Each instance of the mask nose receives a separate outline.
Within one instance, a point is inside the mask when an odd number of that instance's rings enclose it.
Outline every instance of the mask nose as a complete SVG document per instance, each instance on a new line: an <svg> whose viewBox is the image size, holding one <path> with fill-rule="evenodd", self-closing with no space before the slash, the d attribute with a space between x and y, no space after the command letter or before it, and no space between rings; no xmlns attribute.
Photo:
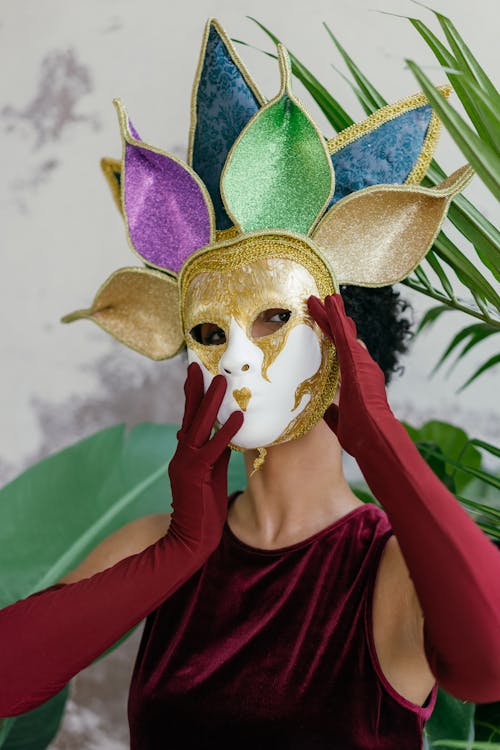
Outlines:
<svg viewBox="0 0 500 750"><path fill-rule="evenodd" d="M247 372L260 371L263 360L263 353L261 349L249 340L245 332L233 318L230 325L227 347L219 362L220 373L236 376Z"/></svg>

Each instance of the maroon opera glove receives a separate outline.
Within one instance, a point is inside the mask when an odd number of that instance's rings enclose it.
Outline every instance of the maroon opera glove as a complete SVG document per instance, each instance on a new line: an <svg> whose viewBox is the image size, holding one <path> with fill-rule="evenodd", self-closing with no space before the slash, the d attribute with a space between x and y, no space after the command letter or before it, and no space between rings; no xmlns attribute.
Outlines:
<svg viewBox="0 0 500 750"><path fill-rule="evenodd" d="M203 565L220 540L227 511L227 466L229 455L228 444L243 422L243 414L235 411L212 439L211 432L226 389L224 376L216 376L204 396L202 372L196 363L189 366L185 388L186 402L183 424L178 434L178 445L169 467L173 501L173 512L168 532L156 542L139 553L126 557L111 567L72 584L57 584L0 610L0 717L15 716L35 708L59 692L72 677L89 664L169 597Z"/></svg>
<svg viewBox="0 0 500 750"><path fill-rule="evenodd" d="M330 407L324 418L336 433L342 447L355 458L371 490L387 512L413 581L424 616L424 641L427 660L439 684L453 696L473 702L492 702L500 699L500 552L472 520L454 497L431 470L388 405L382 371L356 337L356 325L346 314L340 293L326 297L324 303L314 296L308 299L309 311L324 333L336 346L342 382L338 408Z"/></svg>
<svg viewBox="0 0 500 750"><path fill-rule="evenodd" d="M169 532L189 546L202 561L218 546L227 514L228 493L227 488L227 469L230 456L229 442L243 424L243 415L240 411L233 413L211 440L210 437L217 414L225 394L227 383L223 375L217 375L212 381L205 396L202 370L196 362L188 366L188 375L185 386L186 401L183 422L178 434L178 446L168 469L172 492L172 502L173 512ZM197 504L192 507L194 496Z"/></svg>

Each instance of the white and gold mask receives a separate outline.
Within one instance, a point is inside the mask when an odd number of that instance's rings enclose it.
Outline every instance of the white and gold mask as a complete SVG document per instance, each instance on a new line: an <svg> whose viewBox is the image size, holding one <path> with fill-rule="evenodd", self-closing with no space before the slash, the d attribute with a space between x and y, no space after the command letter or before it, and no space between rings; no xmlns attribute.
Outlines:
<svg viewBox="0 0 500 750"><path fill-rule="evenodd" d="M310 295L323 296L334 291L329 272L319 259L305 267L291 257L309 259L310 249L305 241L289 236L256 234L199 255L188 264L181 278L181 297L184 331L189 361L197 361L203 370L206 388L216 374L222 373L229 384L217 419L222 425L234 410L242 409L245 414L244 423L232 442L234 446L242 449L261 448L298 437L303 434L320 418L333 397L337 381L337 365L334 348L322 335L320 330L308 313L307 300ZM227 261L220 265L221 250Z"/></svg>
<svg viewBox="0 0 500 750"><path fill-rule="evenodd" d="M466 165L434 189L419 186L431 160L440 125L424 95L418 94L387 106L326 140L291 89L291 71L287 51L278 44L281 85L278 95L267 103L243 65L223 28L213 19L207 24L194 89L188 161L183 161L142 141L120 102L116 102L122 138L122 162L104 158L102 165L125 221L129 244L146 266L116 270L99 289L91 306L66 315L64 322L88 317L129 347L155 360L170 358L187 346L189 359L199 361L207 382L220 371L229 383L219 415L221 423L238 407L246 413L244 423L234 439L234 448L259 448L300 437L319 420L334 396L338 375L335 351L308 315L306 303L311 293L322 298L339 290L339 285L384 286L400 281L416 268L434 242L451 200L469 182L473 171ZM442 86L440 94L447 97L451 90Z"/></svg>

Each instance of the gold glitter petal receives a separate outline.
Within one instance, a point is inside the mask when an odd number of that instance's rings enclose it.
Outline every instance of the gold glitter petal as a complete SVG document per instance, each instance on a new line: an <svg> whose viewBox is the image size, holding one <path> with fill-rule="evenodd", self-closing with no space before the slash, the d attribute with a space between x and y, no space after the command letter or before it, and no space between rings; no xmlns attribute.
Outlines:
<svg viewBox="0 0 500 750"><path fill-rule="evenodd" d="M314 234L314 239L331 260L340 283L374 287L392 284L402 280L418 265L434 242L452 198L466 186L475 172L467 165L460 169L435 188L405 185L389 185L373 186L347 196L332 207L319 224Z"/></svg>
<svg viewBox="0 0 500 750"><path fill-rule="evenodd" d="M165 274L152 270L135 267L121 269L112 274L99 289L90 308L76 311L63 317L60 321L67 323L80 319L91 319L116 339L130 348L154 360L162 360L175 356L183 347L184 343L178 311L179 295L177 282Z"/></svg>
<svg viewBox="0 0 500 750"><path fill-rule="evenodd" d="M121 161L119 160L108 157L103 157L100 163L101 169L109 185L115 203L119 211L123 215L121 200L121 189L120 185L121 181Z"/></svg>

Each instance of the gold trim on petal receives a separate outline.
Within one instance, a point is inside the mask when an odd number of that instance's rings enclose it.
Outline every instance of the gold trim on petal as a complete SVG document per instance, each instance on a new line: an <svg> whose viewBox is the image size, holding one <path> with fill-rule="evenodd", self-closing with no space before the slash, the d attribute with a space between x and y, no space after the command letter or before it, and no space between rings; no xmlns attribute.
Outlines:
<svg viewBox="0 0 500 750"><path fill-rule="evenodd" d="M192 178L196 181L203 195L207 207L210 225L210 244L214 241L216 229L216 221L214 208L208 191L204 183L193 169L185 162L170 153L151 146L144 142L136 140L130 131L128 124L128 117L126 109L120 99L114 99L113 103L117 112L122 140L121 181L121 208L125 221L126 235L130 246L133 252L143 263L147 263L148 267L157 269L175 276L175 272L153 263L142 256L135 247L130 236L127 216L124 203L124 188L126 177L126 166L125 162L126 148L126 144L139 147L150 152L162 155L170 159L178 164L189 173Z"/></svg>
<svg viewBox="0 0 500 750"><path fill-rule="evenodd" d="M90 308L78 310L62 317L61 322L68 323L81 319L88 319L93 321L116 339L130 348L154 360L161 360L173 357L185 346L179 315L179 291L177 282L166 274L158 271L137 267L129 267L117 270L100 287Z"/></svg>
<svg viewBox="0 0 500 750"><path fill-rule="evenodd" d="M216 241L217 243L237 237L240 233L236 226L232 226L228 228L221 230L216 230Z"/></svg>
<svg viewBox="0 0 500 750"><path fill-rule="evenodd" d="M372 132L381 126L405 113L430 103L424 93L420 92L381 108L359 123L355 123L342 131L327 141L328 153L333 154L362 137ZM441 126L440 120L433 110L421 151L413 167L405 181L405 184L419 183L425 175L433 155L439 137ZM450 96L452 89L449 85L443 85L435 88L445 99Z"/></svg>
<svg viewBox="0 0 500 750"><path fill-rule="evenodd" d="M190 113L191 111L189 135L187 161L189 165L192 165L193 158L194 138L197 122L197 113L196 109L198 88L205 60L206 48L211 26L215 28L217 32L222 39L234 63L256 98L261 107L264 105L266 100L249 73L227 34L219 22L214 18L210 18L206 23L192 89Z"/></svg>
<svg viewBox="0 0 500 750"><path fill-rule="evenodd" d="M280 100L285 93L290 99L303 113L317 133L319 143L323 146L331 179L330 192L307 232L307 236L311 236L314 229L330 202L335 190L335 175L327 144L322 133L301 101L291 90L291 66L288 51L282 44L277 44L280 75L280 88L278 94L257 111L247 123L231 147L222 170L220 181L220 193L226 212L239 232L242 233L242 228L228 206L224 188L224 178L234 152L247 131L266 108L270 108Z"/></svg>
<svg viewBox="0 0 500 750"><path fill-rule="evenodd" d="M350 284L371 287L385 286L403 280L421 261L434 242L444 219L450 202L471 181L474 171L469 165L465 165L436 187L428 188L418 185L375 185L348 195L333 206L321 221L314 234L313 239L330 259L340 284Z"/></svg>

